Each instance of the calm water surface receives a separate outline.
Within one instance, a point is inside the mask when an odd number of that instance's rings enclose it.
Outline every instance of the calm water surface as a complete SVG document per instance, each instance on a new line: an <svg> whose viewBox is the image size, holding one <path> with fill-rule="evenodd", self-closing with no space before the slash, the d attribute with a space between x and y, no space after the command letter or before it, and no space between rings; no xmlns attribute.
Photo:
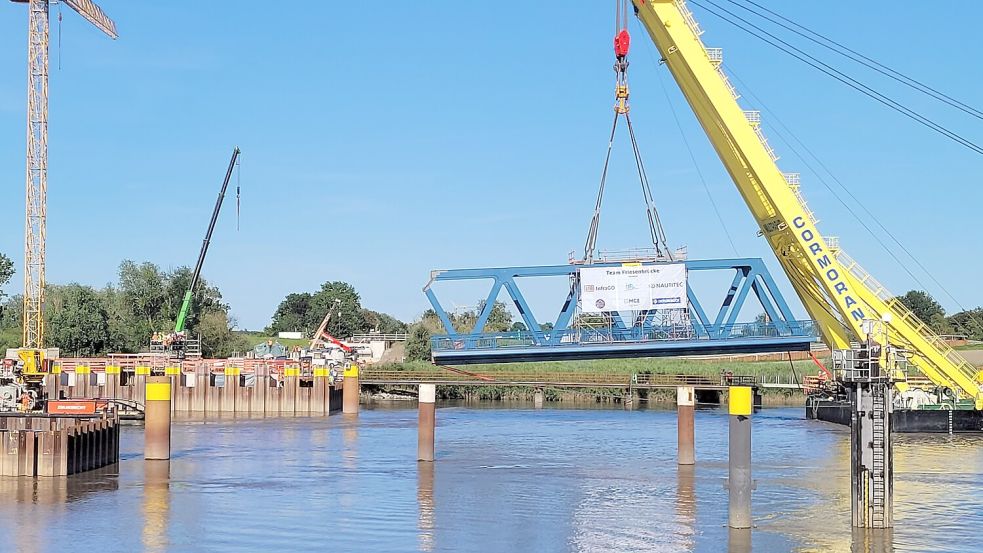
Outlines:
<svg viewBox="0 0 983 553"><path fill-rule="evenodd" d="M848 435L844 428L803 419L802 408L767 409L754 416L753 433L756 491L752 500L756 527L750 534L727 531L726 448L727 414L718 410L699 410L696 419L698 465L681 471L675 463L675 412L666 410L554 409L534 410L489 404L466 407L443 406L438 410L437 463L416 464L416 409L398 406L364 410L358 418L178 420L174 425L172 461L147 463L142 460L142 426L123 429L123 460L115 471L35 484L0 479L0 551L32 552L241 551L463 552L794 551L976 551L983 509L983 436L896 436L895 529L887 534L850 531Z"/></svg>

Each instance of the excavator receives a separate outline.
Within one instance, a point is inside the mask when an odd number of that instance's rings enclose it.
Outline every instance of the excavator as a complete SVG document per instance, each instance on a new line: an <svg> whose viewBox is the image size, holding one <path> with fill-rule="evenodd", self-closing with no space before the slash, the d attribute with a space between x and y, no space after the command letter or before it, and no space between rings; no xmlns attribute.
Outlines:
<svg viewBox="0 0 983 553"><path fill-rule="evenodd" d="M798 174L783 171L761 128L760 112L745 109L738 101L739 95L722 69L723 50L706 47L701 38L703 32L684 0L632 0L635 14L661 54L661 61L669 70L760 229L759 233L766 241L833 354L834 367L846 360L875 354L880 367L889 372L895 387L896 411L917 411L918 418L928 422L913 431L933 431L941 426L931 420L948 418L951 430L954 416L956 430L983 431L983 375L864 269L841 248L838 238L822 233L800 190ZM929 386L913 386L906 377L912 367L930 380ZM623 36L614 45L619 56L626 40Z"/></svg>

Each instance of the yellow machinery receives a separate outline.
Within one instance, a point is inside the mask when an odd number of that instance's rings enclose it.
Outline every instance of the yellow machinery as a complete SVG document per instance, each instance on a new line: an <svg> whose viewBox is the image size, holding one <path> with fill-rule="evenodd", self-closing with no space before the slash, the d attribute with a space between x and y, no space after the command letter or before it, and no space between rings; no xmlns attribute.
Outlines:
<svg viewBox="0 0 983 553"><path fill-rule="evenodd" d="M683 0L633 0L639 17L754 217L807 311L818 322L824 340L832 350L849 350L851 342L863 342L868 338L864 321L880 321L886 329L874 338L882 345L907 352L908 360L936 385L950 389L961 400L970 400L977 409L983 409L979 372L839 248L837 240L819 233L814 216L799 193L797 174L784 174L776 163L777 159L761 131L759 112L745 111L737 101L738 95L721 69L722 53L720 49L707 49L700 38L701 30Z"/></svg>
<svg viewBox="0 0 983 553"><path fill-rule="evenodd" d="M2 360L0 367L0 412L33 411L40 407L40 402L44 399L43 388L43 381L49 370L49 363L46 359L46 350L22 348L15 350L8 350L8 357Z"/></svg>

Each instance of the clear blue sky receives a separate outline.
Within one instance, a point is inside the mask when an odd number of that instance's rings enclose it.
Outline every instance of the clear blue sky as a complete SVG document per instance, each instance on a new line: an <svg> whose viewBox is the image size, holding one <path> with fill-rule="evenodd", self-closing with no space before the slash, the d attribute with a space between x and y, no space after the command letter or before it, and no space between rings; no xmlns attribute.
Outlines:
<svg viewBox="0 0 983 553"><path fill-rule="evenodd" d="M120 259L149 260L166 267L193 264L233 144L243 148L241 230L236 233L233 201L223 213L203 275L221 288L242 328L262 328L286 292L316 289L325 280L348 280L360 291L364 305L410 320L428 306L421 290L433 268L562 263L585 239L611 118L613 2L318 2L298 4L231 1L132 2L101 0L100 5L116 20L121 37L113 43L65 7L59 55L55 7L51 55L48 281L101 285L114 280ZM695 8L709 46L724 46L726 63L851 188L967 308L983 304L980 215L982 158L924 129ZM659 83L666 84L704 174L741 255L763 257L778 274L773 256L665 69L653 63L654 47L633 23L632 113L670 243L688 245L691 257L733 256L682 143ZM846 4L765 1L769 6L978 107L983 103L979 65L983 3L951 0L929 10L890 0ZM0 4L0 137L0 250L22 264L27 11L22 4ZM784 171L802 171L806 195L827 234L842 236L843 247L897 293L917 286L771 132ZM620 137L599 240L601 248L644 246L647 234L627 142ZM872 81L976 140L983 140L983 124L879 81ZM957 307L926 278L919 275L949 311ZM20 273L7 291L20 292ZM758 108L745 93L745 109Z"/></svg>

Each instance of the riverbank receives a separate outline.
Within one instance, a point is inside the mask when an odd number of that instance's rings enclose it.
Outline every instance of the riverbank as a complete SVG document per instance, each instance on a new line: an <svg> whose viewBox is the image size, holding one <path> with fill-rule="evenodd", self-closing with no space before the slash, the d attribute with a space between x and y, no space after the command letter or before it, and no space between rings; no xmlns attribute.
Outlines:
<svg viewBox="0 0 983 553"><path fill-rule="evenodd" d="M528 376L539 373L554 374L563 372L614 375L624 375L626 388L559 388L543 387L541 391L546 402L571 402L626 403L630 396L632 403L645 402L675 404L675 390L656 390L634 389L630 385L632 375L656 374L701 376L717 380L725 371L737 376L752 376L764 379L781 376L800 383L803 376L815 374L818 369L813 361L767 361L755 362L724 360L713 358L647 358L642 359L593 360L581 361L516 363L488 365L470 365L460 369L479 375L485 373L514 373ZM437 391L440 400L490 401L532 401L537 388L488 385L484 386L439 386ZM416 399L416 386L379 386L363 385L363 394L372 399L398 401L402 398ZM804 396L800 391L762 388L760 393L766 405L804 405ZM396 371L446 373L446 370L426 362L407 362L379 366L380 369Z"/></svg>

